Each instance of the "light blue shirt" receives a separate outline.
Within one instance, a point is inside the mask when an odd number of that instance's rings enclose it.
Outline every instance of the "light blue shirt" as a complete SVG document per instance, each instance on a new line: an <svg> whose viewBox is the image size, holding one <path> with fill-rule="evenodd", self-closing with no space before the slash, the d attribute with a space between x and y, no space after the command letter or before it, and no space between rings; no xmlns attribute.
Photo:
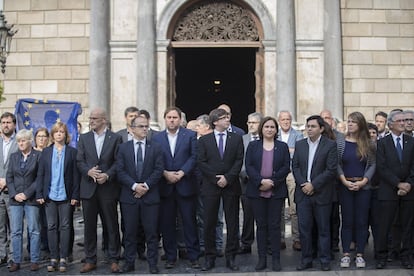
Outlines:
<svg viewBox="0 0 414 276"><path fill-rule="evenodd" d="M52 161L51 168L51 182L49 194L49 199L56 201L63 201L67 199L67 197L64 180L64 169L65 151L66 147L65 145L59 153L56 147L53 147Z"/></svg>

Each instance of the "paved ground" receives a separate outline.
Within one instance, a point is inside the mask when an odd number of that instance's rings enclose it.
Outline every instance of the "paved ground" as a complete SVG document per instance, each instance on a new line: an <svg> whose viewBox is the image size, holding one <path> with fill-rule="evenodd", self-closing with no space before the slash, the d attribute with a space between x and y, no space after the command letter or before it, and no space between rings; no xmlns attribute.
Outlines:
<svg viewBox="0 0 414 276"><path fill-rule="evenodd" d="M257 254L255 244L253 247L253 254L240 255L235 259L240 268L240 272L233 273L225 267L225 258L218 258L216 261L216 267L208 273L210 275L226 273L226 275L238 275L242 273L245 275L263 275L265 274L274 275L373 275L377 276L384 275L391 275L395 276L404 275L414 275L414 270L404 270L399 268L399 262L396 261L389 264L387 270L376 270L372 252L372 242L369 243L366 253L367 268L363 269L357 269L354 267L344 270L339 267L339 253L336 254L335 258L332 262L332 271L328 272L321 272L319 269L319 263L315 261L313 269L305 272L297 272L295 269L300 257L300 252L293 251L291 247L292 243L288 236L287 241L287 249L281 251L281 258L282 272L273 272L269 269L263 272L259 273L254 270L257 260ZM76 212L74 220L75 226L75 232L74 261L68 265L67 275L80 275L79 271L81 266L81 260L83 257L83 248L75 244L83 241L83 224L77 223L82 217L81 212ZM181 274L192 275L207 274L199 270L190 269L186 260L178 260L176 268L168 270L164 269L164 262L160 261L158 266L161 274ZM41 262L41 269L37 272L33 272L29 271L30 262L23 263L21 268L15 275L42 275L49 274L46 269L47 261ZM99 250L98 260L98 269L88 274L97 275L110 274L109 265L103 262L102 250ZM148 274L148 267L146 262L136 260L136 269L133 274L139 275L142 274ZM9 273L6 267L4 266L0 268L0 275L5 275ZM290 225L287 221L287 234L290 230ZM269 256L268 260L269 266L271 269L271 257ZM98 233L101 233L101 229L98 229ZM100 244L100 236L97 243ZM202 265L203 261L201 258L200 262ZM163 253L160 248L160 255Z"/></svg>

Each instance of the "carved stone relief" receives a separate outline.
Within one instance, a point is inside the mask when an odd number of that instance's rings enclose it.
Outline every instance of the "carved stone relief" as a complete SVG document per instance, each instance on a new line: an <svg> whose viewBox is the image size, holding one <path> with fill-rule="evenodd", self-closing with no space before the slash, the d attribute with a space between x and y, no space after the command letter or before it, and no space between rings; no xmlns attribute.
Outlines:
<svg viewBox="0 0 414 276"><path fill-rule="evenodd" d="M228 1L219 1L205 1L191 7L183 13L176 25L173 36L173 41L203 41L212 42L235 41L259 41L259 34L254 20L250 12L242 7Z"/></svg>

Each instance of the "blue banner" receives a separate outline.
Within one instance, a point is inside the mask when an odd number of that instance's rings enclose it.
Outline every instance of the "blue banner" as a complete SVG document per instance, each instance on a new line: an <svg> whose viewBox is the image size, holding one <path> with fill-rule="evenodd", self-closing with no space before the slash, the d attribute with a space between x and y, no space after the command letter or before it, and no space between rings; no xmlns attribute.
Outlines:
<svg viewBox="0 0 414 276"><path fill-rule="evenodd" d="M21 99L16 102L15 111L17 122L17 130L25 128L31 130L35 133L38 128L45 127L50 131L52 126L57 122L62 122L66 124L71 138L70 146L76 147L78 138L77 123L77 117L83 112L80 104L76 102L72 102L41 100L27 98L25 99Z"/></svg>

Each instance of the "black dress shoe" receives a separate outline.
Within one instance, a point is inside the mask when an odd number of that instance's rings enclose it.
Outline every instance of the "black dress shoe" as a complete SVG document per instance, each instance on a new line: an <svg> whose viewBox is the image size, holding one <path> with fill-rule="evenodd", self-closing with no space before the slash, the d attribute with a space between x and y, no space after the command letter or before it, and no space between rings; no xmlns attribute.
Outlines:
<svg viewBox="0 0 414 276"><path fill-rule="evenodd" d="M251 252L251 247L247 247L248 246L244 247L240 247L237 253L240 254L250 254Z"/></svg>
<svg viewBox="0 0 414 276"><path fill-rule="evenodd" d="M304 264L302 263L295 268L297 269L295 270L300 271L312 268L313 267L312 263L310 263Z"/></svg>
<svg viewBox="0 0 414 276"><path fill-rule="evenodd" d="M226 267L233 271L238 271L239 269L239 267L235 264L235 260L234 257L229 257L231 258L227 258L226 261Z"/></svg>
<svg viewBox="0 0 414 276"><path fill-rule="evenodd" d="M386 261L382 260L378 261L376 265L376 269L384 269L386 266Z"/></svg>
<svg viewBox="0 0 414 276"><path fill-rule="evenodd" d="M149 272L152 274L158 274L159 272L159 270L157 266L150 266Z"/></svg>
<svg viewBox="0 0 414 276"><path fill-rule="evenodd" d="M167 260L164 267L167 269L171 269L175 267L175 262L173 261L169 261Z"/></svg>
<svg viewBox="0 0 414 276"><path fill-rule="evenodd" d="M206 260L204 264L204 265L201 270L204 271L208 271L214 268L215 266L215 261L213 260Z"/></svg>
<svg viewBox="0 0 414 276"><path fill-rule="evenodd" d="M330 271L331 270L330 263L322 263L321 266L321 270L324 271Z"/></svg>
<svg viewBox="0 0 414 276"><path fill-rule="evenodd" d="M280 261L273 261L272 266L272 271L279 272L277 271L281 271L281 268Z"/></svg>
<svg viewBox="0 0 414 276"><path fill-rule="evenodd" d="M408 260L403 260L401 263L402 268L407 269L413 269L413 267L412 263Z"/></svg>
<svg viewBox="0 0 414 276"><path fill-rule="evenodd" d="M259 258L259 260L255 268L256 271L261 271L267 268L267 265L266 258Z"/></svg>
<svg viewBox="0 0 414 276"><path fill-rule="evenodd" d="M127 273L135 270L135 268L133 264L124 263L120 270L121 273Z"/></svg>

